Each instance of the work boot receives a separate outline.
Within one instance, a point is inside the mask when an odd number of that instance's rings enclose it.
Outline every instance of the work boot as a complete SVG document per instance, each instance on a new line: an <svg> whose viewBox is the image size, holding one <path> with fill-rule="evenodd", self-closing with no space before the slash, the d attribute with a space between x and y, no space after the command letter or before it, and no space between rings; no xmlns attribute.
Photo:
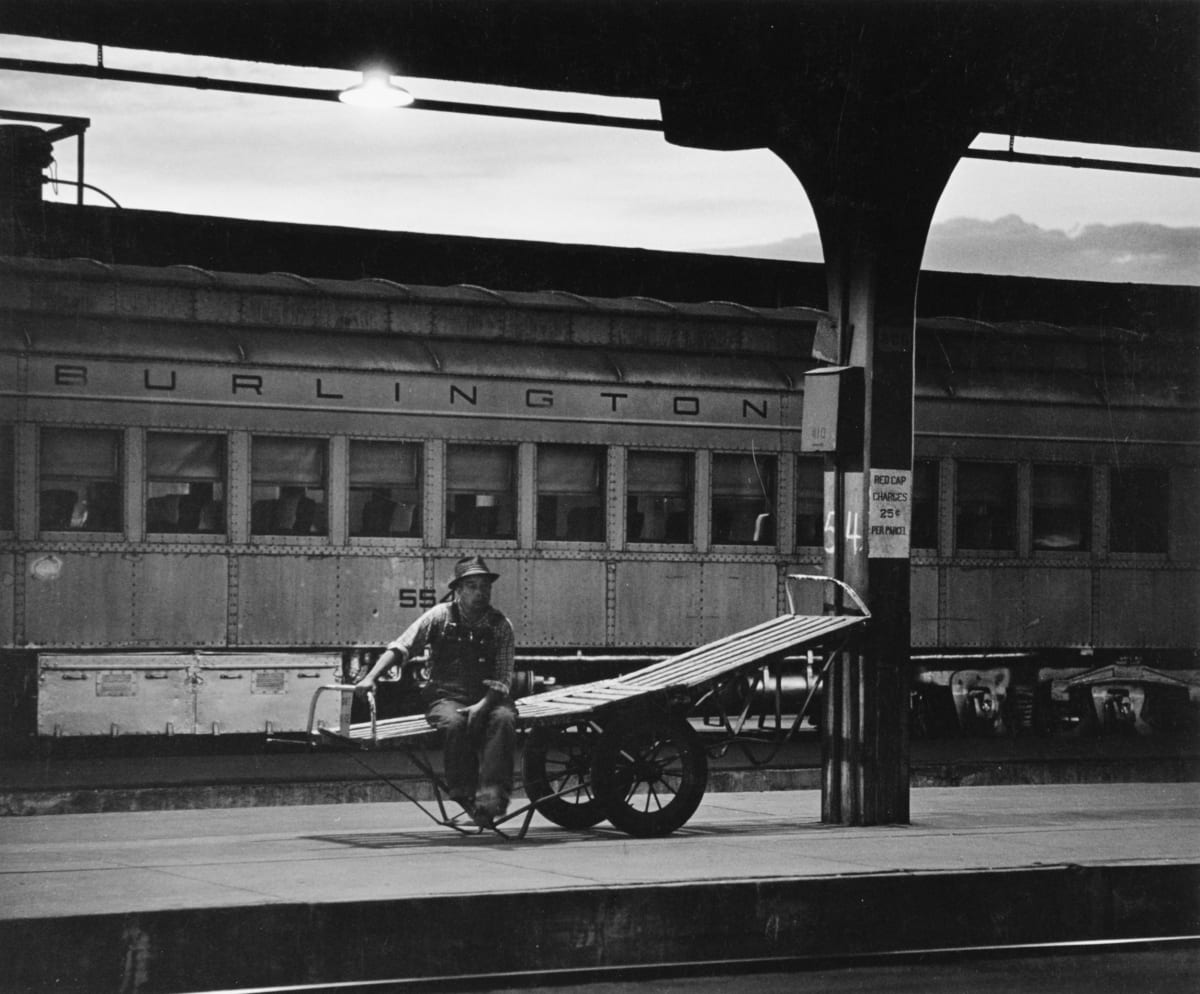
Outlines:
<svg viewBox="0 0 1200 994"><path fill-rule="evenodd" d="M508 798L502 791L495 787L482 787L476 792L474 808L476 824L486 827L490 827L505 814L508 804Z"/></svg>

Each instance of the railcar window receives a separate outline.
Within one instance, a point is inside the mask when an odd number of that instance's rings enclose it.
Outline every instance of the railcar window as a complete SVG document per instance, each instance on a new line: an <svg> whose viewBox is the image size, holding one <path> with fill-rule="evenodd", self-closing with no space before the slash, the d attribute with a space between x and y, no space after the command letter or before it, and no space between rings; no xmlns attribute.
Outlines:
<svg viewBox="0 0 1200 994"><path fill-rule="evenodd" d="M326 484L326 443L320 439L253 436L251 443L251 533L255 535L327 535L328 519Z"/></svg>
<svg viewBox="0 0 1200 994"><path fill-rule="evenodd" d="M104 430L45 428L41 432L39 471L39 524L42 531L120 532L123 528L120 460L121 452L120 433Z"/></svg>
<svg viewBox="0 0 1200 994"><path fill-rule="evenodd" d="M1044 550L1079 551L1088 549L1091 517L1090 485L1091 467L1034 465L1032 471L1031 517L1033 549Z"/></svg>
<svg viewBox="0 0 1200 994"><path fill-rule="evenodd" d="M686 544L691 542L693 475L693 459L689 453L633 451L628 455L627 508L627 536L629 541Z"/></svg>
<svg viewBox="0 0 1200 994"><path fill-rule="evenodd" d="M516 448L509 446L451 444L447 446L447 508L446 533L450 538L506 539L515 537L516 521Z"/></svg>
<svg viewBox="0 0 1200 994"><path fill-rule="evenodd" d="M775 541L776 463L774 456L715 454L713 458L712 502L712 540L714 544L771 544Z"/></svg>
<svg viewBox="0 0 1200 994"><path fill-rule="evenodd" d="M217 435L165 433L149 432L147 436L146 463L147 482L146 497L146 529L148 533L223 533L225 529L225 438Z"/></svg>
<svg viewBox="0 0 1200 994"><path fill-rule="evenodd" d="M1008 464L961 462L957 468L956 516L956 548L964 550L1016 550L1016 465Z"/></svg>
<svg viewBox="0 0 1200 994"><path fill-rule="evenodd" d="M938 511L939 465L936 460L916 460L914 464L911 546L918 548L933 549L938 548Z"/></svg>
<svg viewBox="0 0 1200 994"><path fill-rule="evenodd" d="M351 536L406 537L421 536L421 478L422 470L421 445L413 443L351 440L349 452L349 507Z"/></svg>
<svg viewBox="0 0 1200 994"><path fill-rule="evenodd" d="M822 457L801 456L797 458L795 523L796 527L796 546L801 547L822 547L824 543L824 470Z"/></svg>
<svg viewBox="0 0 1200 994"><path fill-rule="evenodd" d="M1110 512L1109 541L1110 551L1118 553L1144 553L1165 554L1168 550L1168 527L1169 483L1167 470L1160 467L1113 467L1110 471Z"/></svg>
<svg viewBox="0 0 1200 994"><path fill-rule="evenodd" d="M13 433L12 425L0 426L0 530L13 530L13 517L15 471Z"/></svg>
<svg viewBox="0 0 1200 994"><path fill-rule="evenodd" d="M606 474L605 450L598 446L543 445L538 447L537 464L537 538L541 540L602 542L605 538L605 508L604 489Z"/></svg>

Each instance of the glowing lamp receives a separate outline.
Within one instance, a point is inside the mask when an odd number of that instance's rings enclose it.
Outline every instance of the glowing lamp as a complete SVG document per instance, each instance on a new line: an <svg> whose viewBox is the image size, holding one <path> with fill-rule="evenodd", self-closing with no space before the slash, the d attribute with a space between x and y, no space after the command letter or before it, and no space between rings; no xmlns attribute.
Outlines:
<svg viewBox="0 0 1200 994"><path fill-rule="evenodd" d="M339 101L352 105L371 108L392 108L408 106L414 102L414 98L410 92L392 82L388 73L384 70L368 70L363 72L363 80L339 93Z"/></svg>

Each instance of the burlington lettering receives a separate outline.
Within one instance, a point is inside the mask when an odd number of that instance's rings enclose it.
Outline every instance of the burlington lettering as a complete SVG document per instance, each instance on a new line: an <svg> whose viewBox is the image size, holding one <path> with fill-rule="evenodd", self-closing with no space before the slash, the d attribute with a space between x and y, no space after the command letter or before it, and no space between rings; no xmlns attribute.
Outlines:
<svg viewBox="0 0 1200 994"><path fill-rule="evenodd" d="M319 403L322 407L372 409L431 414L475 413L498 417L530 412L530 416L591 419L611 415L619 418L771 425L780 421L783 411L773 409L769 394L739 395L715 389L680 392L646 385L615 390L602 384L579 383L533 384L501 379L471 382L421 374L402 378L365 372L345 371L318 375L290 370L236 371L197 364L175 366L114 362L74 363L48 361L44 368L53 387L61 390L135 398L149 394L167 402L190 403L221 402L223 395L246 403L291 406Z"/></svg>

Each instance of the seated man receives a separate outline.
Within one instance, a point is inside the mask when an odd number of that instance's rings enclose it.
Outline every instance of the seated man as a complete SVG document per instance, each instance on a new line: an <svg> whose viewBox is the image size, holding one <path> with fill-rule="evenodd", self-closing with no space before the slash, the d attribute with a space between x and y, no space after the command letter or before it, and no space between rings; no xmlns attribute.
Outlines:
<svg viewBox="0 0 1200 994"><path fill-rule="evenodd" d="M316 520L316 502L307 496L304 486L285 486L280 488L280 496L276 504L272 534L283 534L307 535L313 533L313 527Z"/></svg>
<svg viewBox="0 0 1200 994"><path fill-rule="evenodd" d="M428 610L391 644L357 686L363 689L374 688L377 678L392 665L404 666L428 647L430 659L429 681L423 693L428 723L444 734L445 776L452 798L469 811L477 824L488 827L506 811L512 790L516 711L509 695L514 663L514 637L510 621L490 604L492 582L499 576L489 570L481 557L462 558L455 566L454 578L448 582L452 597Z"/></svg>
<svg viewBox="0 0 1200 994"><path fill-rule="evenodd" d="M387 536L391 533L393 514L397 506L396 502L390 499L386 489L375 489L370 498L365 504L362 511L362 525L361 534L365 536Z"/></svg>

